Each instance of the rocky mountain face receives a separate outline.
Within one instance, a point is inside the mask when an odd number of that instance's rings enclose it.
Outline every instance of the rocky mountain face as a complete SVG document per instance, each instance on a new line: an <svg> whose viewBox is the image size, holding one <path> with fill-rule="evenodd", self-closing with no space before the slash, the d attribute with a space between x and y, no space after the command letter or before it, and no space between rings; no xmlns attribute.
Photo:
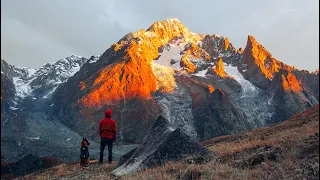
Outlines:
<svg viewBox="0 0 320 180"><path fill-rule="evenodd" d="M111 108L115 111L114 118L119 125L119 136L123 142L140 142L144 137L158 115L163 115L175 126L180 127L188 134L198 140L203 140L225 134L235 133L281 121L318 103L318 74L299 70L277 60L253 37L249 35L246 47L237 49L229 42L228 38L217 35L204 35L191 32L178 19L169 19L162 22L156 22L147 29L127 34L103 53L99 60L94 63L84 65L78 73L70 78L68 82L59 87L53 97L54 104L52 118L60 119L64 124L80 133L93 138L98 136L93 130L97 128L99 120L103 118L103 111L107 108Z"/></svg>
<svg viewBox="0 0 320 180"><path fill-rule="evenodd" d="M169 19L164 21L154 23L146 30L141 30L127 34L117 42L113 44L100 56L93 56L89 59L73 56L44 66L33 70L11 66L4 61L1 62L2 80L6 85L1 88L2 108L7 106L6 112L14 112L26 122L39 117L60 124L82 136L86 136L93 140L100 140L97 132L98 124L107 108L111 108L118 127L118 141L122 143L141 143L146 134L160 114L170 122L172 127L180 129L194 140L201 141L222 135L236 133L280 122L318 103L319 99L319 73L299 70L276 59L253 37L249 35L245 48L236 49L227 38L216 34L208 35L193 33L177 19ZM23 111L33 112L34 118L25 114L19 115L16 108L20 109L24 106L29 108ZM7 120L2 116L2 123Z"/></svg>
<svg viewBox="0 0 320 180"><path fill-rule="evenodd" d="M5 113L4 109L8 109L9 107L13 105L15 94L15 89L14 85L10 79L6 76L5 75L1 75L1 113Z"/></svg>

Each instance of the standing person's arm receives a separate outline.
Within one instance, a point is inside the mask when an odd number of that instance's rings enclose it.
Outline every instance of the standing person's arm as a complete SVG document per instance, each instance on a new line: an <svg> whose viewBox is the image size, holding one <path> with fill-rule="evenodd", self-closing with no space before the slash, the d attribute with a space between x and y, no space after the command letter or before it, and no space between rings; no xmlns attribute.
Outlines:
<svg viewBox="0 0 320 180"><path fill-rule="evenodd" d="M113 133L114 139L114 143L116 139L116 134L117 130L116 123L114 122Z"/></svg>
<svg viewBox="0 0 320 180"><path fill-rule="evenodd" d="M99 132L100 138L101 136L101 120L99 124L99 130L98 128Z"/></svg>

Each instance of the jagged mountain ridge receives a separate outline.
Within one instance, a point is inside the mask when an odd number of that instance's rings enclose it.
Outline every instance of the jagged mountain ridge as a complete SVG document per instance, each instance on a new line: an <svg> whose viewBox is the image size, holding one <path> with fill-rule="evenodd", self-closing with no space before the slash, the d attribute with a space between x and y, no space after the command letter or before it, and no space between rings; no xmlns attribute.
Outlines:
<svg viewBox="0 0 320 180"><path fill-rule="evenodd" d="M79 70L82 65L89 60L86 58L74 55L69 55L71 56L59 60L53 63L48 63L44 65L39 68L34 69L28 68L21 68L8 64L5 60L1 59L1 74L9 78L15 86L15 90L16 96L22 98L26 98L26 96L31 96L37 98L47 98L47 94L48 95L52 94L59 84L66 82L69 77L73 75Z"/></svg>
<svg viewBox="0 0 320 180"><path fill-rule="evenodd" d="M116 43L106 50L97 62L92 64L86 64L80 71L84 76L80 73L70 78L68 83L64 84L58 89L53 98L54 104L62 104L58 102L68 101L68 104L54 106L52 117L57 118L81 134L94 137L86 127L95 128L102 115L103 109L110 107L114 109L115 113L114 118L119 121L120 136L127 142L140 142L151 125L159 114L176 116L168 119L174 119L178 126L191 125L185 129L191 135L198 131L197 124L204 124L208 123L213 125L218 133L204 132L211 135L204 138L210 138L223 134L234 133L284 120L290 115L301 111L319 102L314 96L317 88L309 88L310 84L318 84L309 78L302 78L307 72L300 71L277 60L251 36L248 36L247 46L244 50L235 48L228 39L217 35L203 35L194 33L189 30L177 19L169 19L162 22L157 22L151 25L147 30L143 29L126 35ZM213 98L216 102L206 101L210 94L219 91L225 95L230 103L224 108L225 110L233 109L235 123L227 123L227 111L222 111L223 116L216 116L217 108L210 108L201 115L196 111L205 109L213 103L220 103L224 98ZM177 96L171 96L171 99L177 99L170 102L166 97L181 88L185 89L185 99L191 98L191 102L181 103L183 108L189 108L192 113L191 122L189 113L181 114L172 108L176 101L185 101ZM273 78L284 71L291 75L275 84ZM283 93L277 94L268 86L274 84L276 89L284 89ZM285 96L295 96L284 102L276 103ZM292 110L289 105L294 102L303 102ZM71 113L71 118L64 118L65 111ZM282 106L290 108L275 112L276 109ZM180 110L184 112L189 112L189 110ZM294 87L305 87L300 89ZM299 72L302 76L294 72ZM74 93L70 94L71 89ZM283 116L278 114L287 114Z"/></svg>
<svg viewBox="0 0 320 180"><path fill-rule="evenodd" d="M28 113L39 113L34 116L27 116L26 122L42 117L46 121L56 121L62 123L82 136L86 136L94 140L99 140L96 131L99 120L103 117L103 113L106 108L112 108L118 127L118 141L128 143L140 143L156 119L160 114L170 121L173 127L179 127L187 134L197 140L206 140L217 136L236 133L282 121L318 102L319 82L319 74L296 69L273 58L253 37L249 36L246 48L237 50L225 37L217 35L203 35L194 33L189 30L177 19L171 19L160 22L156 22L147 29L127 34L98 57L91 57L88 61L79 59L83 64L78 72L70 75L69 79L57 76L58 71L49 67L42 69L50 72L30 82L33 94L29 94L26 99L31 99L16 102L21 106L36 107L27 109ZM18 117L23 119L26 115L17 111ZM51 97L45 98L50 89L53 93ZM74 66L59 62L67 67ZM12 129L20 129L20 125ZM3 116L1 121L7 121ZM7 96L0 95L4 98L11 97ZM50 81L49 85L43 84ZM55 84L60 81L65 83Z"/></svg>

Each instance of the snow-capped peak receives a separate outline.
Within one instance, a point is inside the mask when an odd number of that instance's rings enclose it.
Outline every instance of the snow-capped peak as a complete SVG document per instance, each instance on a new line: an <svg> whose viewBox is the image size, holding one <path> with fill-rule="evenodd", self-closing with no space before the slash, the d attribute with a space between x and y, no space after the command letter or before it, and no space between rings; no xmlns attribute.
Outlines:
<svg viewBox="0 0 320 180"><path fill-rule="evenodd" d="M59 84L66 82L69 78L79 71L82 65L88 61L88 59L81 56L76 55L72 54L64 59L61 59L55 62L45 64L39 68L34 69L30 68L21 68L10 65L3 60L1 62L2 68L2 73L10 78L15 86L17 98L24 98L28 96L32 96L37 95L46 98L51 94L52 94ZM35 90L37 90L37 94L32 93Z"/></svg>
<svg viewBox="0 0 320 180"><path fill-rule="evenodd" d="M100 59L101 55L97 55L99 56L91 56L91 58L87 61L90 63L94 63L98 61Z"/></svg>

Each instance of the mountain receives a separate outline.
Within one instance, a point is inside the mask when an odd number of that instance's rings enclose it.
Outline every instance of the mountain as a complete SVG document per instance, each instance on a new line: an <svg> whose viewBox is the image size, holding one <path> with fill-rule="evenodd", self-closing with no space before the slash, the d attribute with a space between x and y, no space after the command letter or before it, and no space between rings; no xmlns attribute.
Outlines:
<svg viewBox="0 0 320 180"><path fill-rule="evenodd" d="M3 59L1 61L1 74L6 76L15 84L16 94L17 98L25 98L31 96L35 98L47 98L54 92L58 85L67 81L69 77L73 76L88 59L86 58L74 55L59 60L53 63L48 63L37 69L19 68L9 64Z"/></svg>
<svg viewBox="0 0 320 180"><path fill-rule="evenodd" d="M160 114L167 118L174 126L182 128L184 132L198 140L203 140L226 134L236 133L282 121L318 103L318 74L299 70L276 59L253 37L249 35L246 47L237 49L225 37L217 35L205 35L194 33L187 28L177 19L170 19L160 22L155 22L146 30L141 30L127 34L103 53L99 59L94 63L84 65L79 72L70 78L67 83L62 84L53 95L53 110L50 117L58 119L70 128L81 134L97 140L96 132L92 130L97 128L99 120L103 118L103 111L107 108L112 108L114 112L114 118L118 123L120 141L130 143L141 142L154 121Z"/></svg>
<svg viewBox="0 0 320 180"><path fill-rule="evenodd" d="M52 94L59 85L66 82L68 78L77 72L83 64L87 62L87 58L72 55L53 63L48 63L39 68L35 69L21 68L8 64L5 60L1 59L1 146L2 151L9 161L16 161L29 154L45 156L49 156L66 161L74 160L72 156L79 154L70 149L64 149L67 147L72 147L77 148L81 137L66 127L61 122L51 120L46 117L46 112L50 109L52 105L50 101ZM90 62L96 59L96 57L92 57Z"/></svg>
<svg viewBox="0 0 320 180"><path fill-rule="evenodd" d="M216 34L210 35L200 34L192 32L177 19L168 19L161 22L155 22L149 28L129 33L115 43L99 56L93 56L88 59L73 55L53 63L49 63L37 69L17 68L1 60L1 80L5 85L1 86L2 122L1 146L5 147L5 156L16 161L24 155L36 152L30 147L39 145L46 149L42 156L57 156L61 159L73 160L71 156L75 152L69 152L62 147L68 146L70 151L77 146L82 136L88 137L90 141L100 142L97 132L99 122L103 117L104 111L108 108L113 109L113 117L116 121L118 129L117 141L121 144L132 144L141 143L157 118L161 115L168 120L173 128L178 128L192 139L196 141L202 141L223 135L239 133L249 130L281 122L300 112L319 103L319 73L299 70L276 59L254 37L249 35L245 48L236 48L227 38ZM97 142L95 148L99 149Z"/></svg>

